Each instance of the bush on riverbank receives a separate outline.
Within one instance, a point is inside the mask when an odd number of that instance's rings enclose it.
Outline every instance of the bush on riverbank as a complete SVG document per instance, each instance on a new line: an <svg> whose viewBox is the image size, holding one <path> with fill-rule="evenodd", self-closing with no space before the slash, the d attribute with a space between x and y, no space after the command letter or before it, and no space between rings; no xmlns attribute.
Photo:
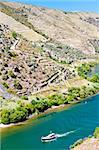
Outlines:
<svg viewBox="0 0 99 150"><path fill-rule="evenodd" d="M92 77L88 78L88 80L95 83L95 82L98 83L99 83L99 74L96 74L92 75Z"/></svg>
<svg viewBox="0 0 99 150"><path fill-rule="evenodd" d="M99 127L96 127L94 134L95 139L96 138L99 138Z"/></svg>
<svg viewBox="0 0 99 150"><path fill-rule="evenodd" d="M90 135L87 137L83 139L80 139L75 142L73 142L75 143L71 145L70 148L71 149L73 149L77 146L83 143L85 140L93 138L93 136L94 134L94 138L99 138L99 127L95 127L97 128L95 130L93 135Z"/></svg>
<svg viewBox="0 0 99 150"><path fill-rule="evenodd" d="M78 74L80 76L84 77L85 78L87 74L87 73L91 71L91 65L89 64L83 64L77 68Z"/></svg>
<svg viewBox="0 0 99 150"><path fill-rule="evenodd" d="M1 123L5 124L14 123L20 122L26 120L29 116L30 115L34 113L39 113L43 112L49 108L51 108L53 106L58 106L62 104L70 104L76 101L80 101L79 100L95 94L95 93L99 92L99 87L95 86L91 87L90 86L86 87L84 86L81 88L77 88L71 87L73 88L68 89L68 93L65 95L57 93L59 94L57 94L51 95L47 97L42 98L38 97L34 97L31 101L32 102L24 103L23 100L18 102L18 106L19 105L16 109L5 109L1 110Z"/></svg>
<svg viewBox="0 0 99 150"><path fill-rule="evenodd" d="M14 123L20 122L26 120L27 114L28 116L28 111L23 107L18 107L18 108L11 110L6 109L2 110L1 115L1 123L5 124Z"/></svg>
<svg viewBox="0 0 99 150"><path fill-rule="evenodd" d="M97 63L89 63L87 64L85 63L83 64L77 68L78 74L80 76L90 81L90 82L99 83L99 74L93 74L90 78L88 75L89 71L90 73L92 69L96 64Z"/></svg>
<svg viewBox="0 0 99 150"><path fill-rule="evenodd" d="M10 110L5 109L1 111L1 116L0 114L1 118L1 123L5 124L9 124L10 122L10 117L9 119L10 114Z"/></svg>

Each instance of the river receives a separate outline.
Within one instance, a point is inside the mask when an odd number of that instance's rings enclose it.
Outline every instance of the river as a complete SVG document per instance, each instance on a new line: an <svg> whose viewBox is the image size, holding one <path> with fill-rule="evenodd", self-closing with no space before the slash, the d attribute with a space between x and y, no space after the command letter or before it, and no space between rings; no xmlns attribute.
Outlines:
<svg viewBox="0 0 99 150"><path fill-rule="evenodd" d="M99 94L97 95L86 99L87 102L82 102L73 106L70 108L66 110L54 113L49 114L35 120L32 120L29 124L28 122L28 126L22 126L21 129L17 130L12 130L12 132L10 128L10 132L6 133L5 133L4 137L2 134L2 141L1 139L2 146L2 150L46 150L50 149L53 150L57 149L62 150L67 150L71 144L72 144L77 140L81 138L87 137L88 135L92 135L93 132L96 126L99 126ZM62 136L58 138L56 139L58 140L47 143L42 143L40 139L42 135L46 135L49 134L50 131L52 131ZM64 134L64 136L61 135Z"/></svg>

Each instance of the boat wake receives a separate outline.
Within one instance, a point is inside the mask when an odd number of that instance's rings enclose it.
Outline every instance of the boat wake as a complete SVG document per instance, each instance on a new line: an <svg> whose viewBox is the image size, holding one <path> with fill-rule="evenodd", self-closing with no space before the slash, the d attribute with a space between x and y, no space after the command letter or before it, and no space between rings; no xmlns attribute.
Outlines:
<svg viewBox="0 0 99 150"><path fill-rule="evenodd" d="M62 134L56 134L57 138L64 137L70 134L75 132L77 130L72 130L74 131L70 131Z"/></svg>

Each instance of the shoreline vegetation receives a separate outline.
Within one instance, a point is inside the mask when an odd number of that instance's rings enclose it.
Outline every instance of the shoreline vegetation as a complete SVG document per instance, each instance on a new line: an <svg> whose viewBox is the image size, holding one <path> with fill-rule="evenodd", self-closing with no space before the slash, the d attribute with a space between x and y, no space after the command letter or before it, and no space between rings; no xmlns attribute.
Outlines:
<svg viewBox="0 0 99 150"><path fill-rule="evenodd" d="M99 83L99 73L92 74L90 77L88 74L89 73L92 71L93 67L94 67L99 64L96 62L89 62L91 63L86 63L80 64L82 65L77 68L78 75L85 79L86 79L91 82L95 83Z"/></svg>
<svg viewBox="0 0 99 150"><path fill-rule="evenodd" d="M31 120L29 119L33 119L33 120L45 115L55 112L60 111L66 109L67 109L73 105L69 104L68 106L64 104L59 106L54 106L51 108L49 108L43 112L39 114L35 114L31 115L27 118L28 119L22 122L15 123L7 124L0 124L0 128L8 128L8 127L20 125L25 124L29 121ZM75 104L76 104L76 103L75 102Z"/></svg>
<svg viewBox="0 0 99 150"><path fill-rule="evenodd" d="M83 100L83 102L86 101L86 98L82 99L78 100L80 101L76 101L70 104L62 104L58 106L53 106L50 108L49 108L43 112L38 114L33 114L29 116L28 117L26 120L19 122L15 123L5 124L1 123L0 125L0 129L7 128L14 126L22 125L25 124L30 121L31 118L33 120L48 114L59 111L66 110L72 106L78 103L81 103ZM99 92L93 95L88 96L87 98L93 97L94 96L98 94L99 94Z"/></svg>
<svg viewBox="0 0 99 150"><path fill-rule="evenodd" d="M43 112L39 114L33 114L28 117L27 120L26 120L22 122L7 124L2 124L1 122L0 126L1 130L3 128L13 127L11 126L16 126L20 125L25 124L29 121L31 120L29 119L33 119L33 120L45 115L55 112L62 111L62 110L66 110L72 106L78 103L81 103L83 100L83 102L87 100L86 99L87 98L82 99L79 101L75 101L74 103L68 104L64 104L57 106L53 106L50 108L49 108ZM86 97L88 98L92 97L98 94L99 94L99 93L97 93L93 95Z"/></svg>
<svg viewBox="0 0 99 150"><path fill-rule="evenodd" d="M89 142L90 140L93 141L93 142L90 143L92 143L95 142L94 143L98 149L97 145L98 147L98 144L99 140L98 142L99 134L99 127L96 127L94 132L93 135L90 135L87 137L86 138L77 140L74 144L70 146L70 149L72 150L76 150L77 146L79 149L86 149L82 146L86 146ZM82 144L85 143L84 145ZM91 145L92 145L93 144L91 144ZM80 147L79 148L79 146L80 146ZM88 146L87 145L87 147L88 147Z"/></svg>
<svg viewBox="0 0 99 150"><path fill-rule="evenodd" d="M87 98L96 94L99 93L99 85L96 83L99 83L99 76L97 73L97 78L96 78L90 82L91 84L86 85L88 86L76 87L72 87L68 88L68 91L64 94L60 93L49 95L45 97L35 96L30 100L32 101L26 102L28 101L28 97L24 96L22 98L24 101L19 100L18 102L17 100L18 105L19 106L14 109L2 109L0 113L1 113L1 121L0 128L10 127L11 126L15 125L24 124L24 122L30 118L36 118L40 116L41 115L55 111L56 111L59 109L67 108L74 104L79 103L86 98ZM76 68L78 72L79 76L80 76L88 80L89 78L93 78L92 77L88 77L88 74L97 63L85 63ZM25 101L25 103L23 102Z"/></svg>

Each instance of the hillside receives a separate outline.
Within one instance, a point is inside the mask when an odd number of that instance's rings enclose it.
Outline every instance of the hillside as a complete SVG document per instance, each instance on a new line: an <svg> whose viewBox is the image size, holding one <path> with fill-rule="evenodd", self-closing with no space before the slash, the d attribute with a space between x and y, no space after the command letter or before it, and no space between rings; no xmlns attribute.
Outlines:
<svg viewBox="0 0 99 150"><path fill-rule="evenodd" d="M31 29L24 25L19 22L16 21L16 20L9 16L4 13L0 12L0 24L4 24L3 23L6 25L9 25L9 28L14 31L15 31L20 34L25 38L28 40L32 41L36 42L34 41L38 41L42 40L43 42L44 38L45 37L43 37Z"/></svg>
<svg viewBox="0 0 99 150"><path fill-rule="evenodd" d="M77 70L77 66L81 65L82 63L99 62L99 15L94 13L68 12L64 12L57 10L40 7L33 6L16 3L4 2L0 2L0 67L0 99L2 106L0 111L4 111L5 116L5 108L9 114L9 108L15 113L17 107L25 106L27 104L26 108L29 112L25 118L33 113L38 113L43 111L55 105L66 104L77 102L81 99L94 94L99 91L98 84L96 83L99 79L99 77L95 76L91 79L87 80L86 73L91 70L92 64L85 65L81 66L86 70L79 69L79 71L85 71L80 76ZM35 98L35 106L31 101ZM20 121L16 119L14 122ZM1 121L6 124L6 122ZM10 122L8 119L8 123ZM40 98L43 97L43 99Z"/></svg>
<svg viewBox="0 0 99 150"><path fill-rule="evenodd" d="M99 51L98 47L99 45L99 14L92 13L76 12L63 12L59 10L50 9L41 7L32 6L23 4L15 3L10 3L2 2L0 3L1 7L1 11L11 16L20 22L29 26L35 30L36 32L49 39L49 40L53 40L61 43L65 45L70 46L83 52L91 55L91 54L95 54L95 52Z"/></svg>

